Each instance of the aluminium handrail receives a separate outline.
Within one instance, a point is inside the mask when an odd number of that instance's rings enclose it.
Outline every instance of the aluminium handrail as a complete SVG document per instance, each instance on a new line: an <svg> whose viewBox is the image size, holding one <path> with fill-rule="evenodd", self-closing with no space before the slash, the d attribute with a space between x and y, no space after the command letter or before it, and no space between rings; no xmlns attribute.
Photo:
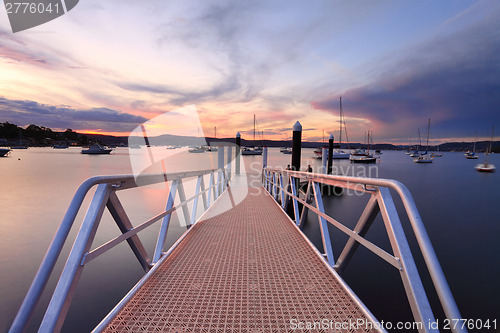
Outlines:
<svg viewBox="0 0 500 333"><path fill-rule="evenodd" d="M155 265L163 254L162 250L166 235L171 214L177 209L186 206L188 202L195 200L193 211L193 217L196 213L197 198L203 196L203 205L206 210L210 204L211 190L215 201L229 185L229 178L226 169L212 169L208 170L170 173L143 174L138 176L130 175L98 176L90 178L83 182L76 191L57 231L10 328L8 333L16 333L25 331L50 277L78 213L88 193L93 187L98 186L69 257L38 332L59 331L72 298L74 290L70 291L70 285L77 282L84 264L110 249L119 243L126 240L146 272ZM131 224L114 192L169 181L182 187L182 179L198 177L195 195L188 199L184 198L183 190L178 192L182 201L175 207L173 203L177 191L177 186L171 186L167 208L161 213L134 228ZM105 206L107 206L116 222L122 231L121 235L91 251L90 247ZM155 253L155 260L151 263L140 241L137 237L137 233L161 219L164 218L162 225L163 235L159 236ZM81 253L74 253L86 223L90 225L79 249ZM68 264L73 255L77 260L72 272L67 273ZM210 185L205 190L203 178L206 175L210 175ZM195 221L185 215L187 227ZM64 289L62 296L58 289ZM218 176L216 182L214 178L216 172ZM208 200L204 200L208 192ZM65 281L64 274L69 277Z"/></svg>
<svg viewBox="0 0 500 333"><path fill-rule="evenodd" d="M446 317L450 320L460 320L461 316L443 272L412 196L406 186L396 180L330 175L266 168L263 172L264 186L276 201L281 200L281 208L286 209L290 198L293 202L293 214L298 227L303 223L304 213L309 209L317 213L324 247L326 252L325 259L334 269L341 272L359 244L364 246L400 270L403 282L412 310L416 319L424 323L433 322L434 318L424 290L389 190L394 189L401 199L429 273ZM354 230L351 230L324 213L319 184L327 185L359 191L370 194L371 198ZM394 250L395 256L389 254L363 238L371 224L380 211ZM325 226L326 220L350 237L336 264L334 264L330 241L324 239L328 230ZM308 188L305 200L300 199L296 183L301 179L305 179L308 183ZM307 202L311 186L315 195L316 208ZM451 328L453 332L467 332L466 328L457 326ZM424 325L420 331L427 332L433 329ZM301 217L298 206L299 202L304 204ZM282 181L285 175L287 182Z"/></svg>

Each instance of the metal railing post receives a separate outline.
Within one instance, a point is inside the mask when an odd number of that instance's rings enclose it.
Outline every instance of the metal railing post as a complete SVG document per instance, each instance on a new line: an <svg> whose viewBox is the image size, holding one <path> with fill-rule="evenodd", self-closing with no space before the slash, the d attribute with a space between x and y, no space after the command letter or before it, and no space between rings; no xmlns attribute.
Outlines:
<svg viewBox="0 0 500 333"><path fill-rule="evenodd" d="M199 175L201 176L198 176L197 181L195 192L195 197L193 202L193 206L191 216L190 225L193 225L195 221L197 211L197 207L198 203L199 195L201 187L202 179L203 181L203 176Z"/></svg>
<svg viewBox="0 0 500 333"><path fill-rule="evenodd" d="M328 151L326 147L323 147L322 150L322 167L321 165L322 171L321 169L320 173L327 174L327 165L328 155Z"/></svg>
<svg viewBox="0 0 500 333"><path fill-rule="evenodd" d="M162 223L158 237L153 258L152 263L156 264L161 257L163 251L163 247L165 242L172 213L170 213L164 217ZM174 205L175 197L177 190L178 183L178 179L174 179L170 187L170 190L165 211L170 210Z"/></svg>
<svg viewBox="0 0 500 333"><path fill-rule="evenodd" d="M400 271L401 278L409 301L412 312L416 321L421 322L423 327L419 328L419 332L438 332L440 331L426 325L435 321L431 308L412 255L398 215L388 188L380 187L377 195L377 199L384 222L394 254L399 258L402 268Z"/></svg>
<svg viewBox="0 0 500 333"><path fill-rule="evenodd" d="M212 173L210 173L209 180L207 200L207 207L210 207L211 195L212 192L214 196L215 198L215 189L212 189L212 188L214 184L214 174Z"/></svg>
<svg viewBox="0 0 500 333"><path fill-rule="evenodd" d="M186 201L186 197L184 188L183 184L182 179L179 179L178 182L178 190L180 202L184 202ZM184 220L185 226L189 227L191 219L190 218L189 210L187 204L182 206L182 211L184 216ZM182 223L181 226L183 226Z"/></svg>
<svg viewBox="0 0 500 333"><path fill-rule="evenodd" d="M300 217L298 203L297 199L294 197L298 197L297 192L298 194L296 182L297 184L297 180L295 177L291 176L290 179L290 183L293 197L292 201L293 203L294 217L296 225L299 226L300 224Z"/></svg>
<svg viewBox="0 0 500 333"><path fill-rule="evenodd" d="M99 184L81 227L60 278L39 329L40 332L59 332L63 323L83 268L82 261L85 253L89 251L111 191L111 184Z"/></svg>
<svg viewBox="0 0 500 333"><path fill-rule="evenodd" d="M227 182L230 182L232 177L232 148L233 147L229 146L227 148L227 168L228 172L227 177Z"/></svg>
<svg viewBox="0 0 500 333"><path fill-rule="evenodd" d="M224 169L224 146L219 146L218 149L218 167L217 178L216 197L217 197L222 193L223 189L223 176L220 171Z"/></svg>
<svg viewBox="0 0 500 333"><path fill-rule="evenodd" d="M330 266L334 267L335 263L330 237L328 229L328 224L326 220L322 217L318 215L319 222L321 234L323 245L327 260ZM319 185L319 183L312 181L312 185L317 208L320 212L325 213L321 192Z"/></svg>
<svg viewBox="0 0 500 333"><path fill-rule="evenodd" d="M283 182L283 178L282 173L279 173L280 190L281 198L281 207L283 208L285 207L286 193L285 195L286 191L285 185Z"/></svg>
<svg viewBox="0 0 500 333"><path fill-rule="evenodd" d="M28 291L12 324L9 333L19 333L25 330L45 288L51 274L63 247L83 201L88 191L92 184L92 180L87 180L78 188L48 249Z"/></svg>

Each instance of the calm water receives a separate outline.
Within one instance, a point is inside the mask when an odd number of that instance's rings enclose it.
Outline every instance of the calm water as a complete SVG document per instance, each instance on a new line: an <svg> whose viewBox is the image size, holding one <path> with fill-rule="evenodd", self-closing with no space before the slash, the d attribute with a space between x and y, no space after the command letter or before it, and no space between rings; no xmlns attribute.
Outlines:
<svg viewBox="0 0 500 333"><path fill-rule="evenodd" d="M404 183L411 191L451 287L463 317L473 319L498 319L500 306L500 275L499 254L500 214L497 206L500 202L500 173L482 174L475 172L473 167L478 161L466 160L462 153L447 153L430 165L415 164L402 152L384 152L380 163L375 166L353 166L347 161L335 161L336 171L343 174L396 179ZM97 175L132 173L128 149L117 149L109 156L90 156L80 154L80 149L55 150L48 148L31 148L27 150L13 151L10 157L0 159L1 190L0 195L0 226L0 331L7 331L76 189L85 179ZM63 330L67 332L89 332L141 276L141 268L125 243L92 262L85 268ZM379 319L394 321L411 319L398 271L360 247L344 274L346 280ZM119 196L131 220L136 224L149 218L164 208L167 195L164 186L150 186L143 189L120 192ZM332 216L350 226L355 224L367 200L364 196L345 195L325 198L325 204ZM167 171L207 169L216 165L216 153L194 154L182 153L177 155L166 164ZM102 220L94 244L101 243L120 233L108 215ZM386 249L391 249L381 221L377 219L366 237ZM269 166L287 166L291 155L281 155L277 149L270 149ZM317 221L311 213L305 229L317 246L321 246L317 231ZM158 225L139 234L150 251L154 245ZM321 162L312 158L312 150L304 148L302 166L310 164L316 169ZM169 245L186 230L173 221L168 240ZM335 254L338 255L345 238L331 229ZM244 156L247 171L253 162L260 167L261 156ZM500 155L491 155L491 161L500 167ZM33 318L35 323L41 320L43 312L39 309ZM48 305L49 296L45 294L40 305ZM415 254L415 240L409 236L410 245ZM59 273L65 260L60 260L55 271ZM52 279L47 289L53 288L56 281ZM418 266L422 265L421 257L416 256ZM429 278L424 274L424 284L428 284ZM76 233L74 229L70 236L72 242ZM66 245L64 252L67 256L70 247ZM407 227L407 221L402 217L403 224ZM431 298L433 306L437 299Z"/></svg>

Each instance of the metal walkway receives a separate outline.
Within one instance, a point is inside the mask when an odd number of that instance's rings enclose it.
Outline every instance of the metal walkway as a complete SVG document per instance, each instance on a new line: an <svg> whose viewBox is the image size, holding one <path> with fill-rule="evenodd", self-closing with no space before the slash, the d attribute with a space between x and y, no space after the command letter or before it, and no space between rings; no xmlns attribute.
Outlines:
<svg viewBox="0 0 500 333"><path fill-rule="evenodd" d="M192 226L170 255L152 271L148 279L106 326L104 332L262 332L293 331L295 327L300 331L323 331L325 325L344 324L343 329L334 330L332 325L324 331L361 332L378 331L373 328L376 320L321 256L267 192L261 187L242 187L233 186L220 197L197 224ZM246 195L245 199L235 206L234 196ZM353 322L364 323L356 327L348 324Z"/></svg>

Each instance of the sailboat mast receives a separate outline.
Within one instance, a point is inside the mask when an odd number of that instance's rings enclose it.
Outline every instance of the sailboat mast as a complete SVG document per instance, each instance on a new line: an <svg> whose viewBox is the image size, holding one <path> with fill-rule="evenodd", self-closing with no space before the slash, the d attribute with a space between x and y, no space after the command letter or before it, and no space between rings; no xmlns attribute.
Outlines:
<svg viewBox="0 0 500 333"><path fill-rule="evenodd" d="M476 144L477 138L477 132L475 131L474 130L475 138L473 146L473 154L475 151Z"/></svg>
<svg viewBox="0 0 500 333"><path fill-rule="evenodd" d="M368 131L367 134L367 145L368 149L367 153L369 154L370 148L370 131Z"/></svg>
<svg viewBox="0 0 500 333"><path fill-rule="evenodd" d="M254 145L255 143L255 137L256 123L256 117L254 113L254 124L253 135Z"/></svg>
<svg viewBox="0 0 500 333"><path fill-rule="evenodd" d="M429 149L429 141L430 125L430 119L429 117L428 124L428 128L427 143L427 148L426 153Z"/></svg>
<svg viewBox="0 0 500 333"><path fill-rule="evenodd" d="M418 127L419 142L419 144L417 148L417 152L421 151L420 150L421 144L422 146L421 140L421 136L419 128Z"/></svg>
<svg viewBox="0 0 500 333"><path fill-rule="evenodd" d="M494 125L492 125L492 134L489 148L489 152L491 155L492 151L492 146L494 139Z"/></svg>
<svg viewBox="0 0 500 333"><path fill-rule="evenodd" d="M342 136L342 128L343 118L342 101L342 97L340 97L340 101L339 120L339 148L341 148Z"/></svg>

